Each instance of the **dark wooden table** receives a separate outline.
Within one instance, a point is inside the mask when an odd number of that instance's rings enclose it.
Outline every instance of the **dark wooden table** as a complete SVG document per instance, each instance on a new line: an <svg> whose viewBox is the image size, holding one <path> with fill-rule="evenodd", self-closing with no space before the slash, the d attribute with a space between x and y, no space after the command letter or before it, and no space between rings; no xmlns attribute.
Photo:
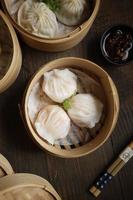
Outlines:
<svg viewBox="0 0 133 200"><path fill-rule="evenodd" d="M8 158L16 172L27 172L40 175L50 181L59 193L63 200L80 200L95 199L88 193L88 189L95 179L102 171L113 159L128 142L132 138L133 130L133 62L132 62L125 66L119 67L111 67L110 64L105 61L100 52L99 43L100 37L104 30L113 25L118 24L125 24L133 26L133 0L102 0L100 11L95 22L87 36L80 44L72 49L62 53L46 53L28 48L20 39L23 55L23 62L22 69L15 83L7 91L0 95L0 152ZM30 77L41 65L51 60L62 57L66 57L67 56L74 56L89 59L102 66L110 75L113 79L118 89L121 104L120 115L116 128L108 141L99 149L90 155L77 159L62 159L49 155L41 150L29 139L19 114L18 104L21 103L23 93ZM103 193L98 199L101 200L129 200L133 199L133 159L126 166L112 182L108 185Z"/></svg>

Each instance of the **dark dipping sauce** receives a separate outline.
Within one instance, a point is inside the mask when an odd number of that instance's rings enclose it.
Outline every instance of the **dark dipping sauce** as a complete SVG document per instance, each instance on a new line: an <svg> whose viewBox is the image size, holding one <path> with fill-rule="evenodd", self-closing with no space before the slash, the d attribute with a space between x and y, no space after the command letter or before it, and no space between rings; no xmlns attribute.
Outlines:
<svg viewBox="0 0 133 200"><path fill-rule="evenodd" d="M102 51L104 55L105 58L114 64L123 64L128 62L133 59L133 31L130 27L126 26L118 26L110 29L103 35L102 42Z"/></svg>

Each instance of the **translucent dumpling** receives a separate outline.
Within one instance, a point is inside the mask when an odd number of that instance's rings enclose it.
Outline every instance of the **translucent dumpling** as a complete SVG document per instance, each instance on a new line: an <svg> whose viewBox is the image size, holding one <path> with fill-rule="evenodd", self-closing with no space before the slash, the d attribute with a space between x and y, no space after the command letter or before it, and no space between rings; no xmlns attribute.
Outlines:
<svg viewBox="0 0 133 200"><path fill-rule="evenodd" d="M28 111L29 117L32 123L35 121L36 117L36 116L41 109L50 104L52 104L52 100L49 99L44 93L41 88L40 83L41 82L37 82L33 87L31 91L28 99L28 103L27 108L28 106Z"/></svg>
<svg viewBox="0 0 133 200"><path fill-rule="evenodd" d="M97 98L90 94L77 94L77 95L72 97L69 101L65 102L64 103L64 108L67 109L68 114L72 120L77 126L82 127L86 127L91 128L95 127L96 123L98 123L99 122L102 115L103 109L103 104Z"/></svg>
<svg viewBox="0 0 133 200"><path fill-rule="evenodd" d="M45 3L41 2L35 2L31 0L27 0L21 5L18 11L18 24L28 31L29 32L35 35L47 38L52 38L56 36L58 29L58 25L57 20L55 15L48 7Z"/></svg>
<svg viewBox="0 0 133 200"><path fill-rule="evenodd" d="M84 12L87 6L86 0L59 0L60 7L59 8L57 12L56 11L56 15L59 21L66 25L71 26L77 25L81 23L84 17Z"/></svg>
<svg viewBox="0 0 133 200"><path fill-rule="evenodd" d="M67 69L61 70L55 69L49 72L46 72L44 75L44 79L42 87L44 92L54 101L60 103L61 103L66 99L67 99L72 96L72 95L76 93L77 89L77 77L74 73Z"/></svg>
<svg viewBox="0 0 133 200"><path fill-rule="evenodd" d="M39 112L39 113L36 120L34 125L36 130L40 136L46 140L53 145L55 140L65 138L67 135L70 129L70 120L68 116L64 110L60 107L56 105L50 105L48 106L47 106Z"/></svg>

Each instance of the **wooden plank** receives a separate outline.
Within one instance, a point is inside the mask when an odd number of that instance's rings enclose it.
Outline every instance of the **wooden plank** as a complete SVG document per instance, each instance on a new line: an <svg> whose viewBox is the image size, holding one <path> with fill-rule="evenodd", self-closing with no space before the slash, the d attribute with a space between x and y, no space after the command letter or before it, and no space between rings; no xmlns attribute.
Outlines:
<svg viewBox="0 0 133 200"><path fill-rule="evenodd" d="M117 154L133 136L133 64L132 62L122 67L111 67L111 65L105 61L100 52L99 41L101 35L106 29L115 24L126 24L132 26L133 16L133 0L123 1L119 0L115 1L109 0L102 0L100 11L96 20L86 38L77 46L65 52L51 54L35 50L28 47L20 40L23 54L23 64L21 72L15 84L7 91L0 95L0 152L6 156L12 164L15 171L20 172L28 172L37 174L43 176L53 184L58 192L62 197L63 200L93 200L94 198L88 192L88 186L92 184L93 182L110 163ZM121 102L121 109L118 124L111 137L103 146L92 154L79 159L63 159L54 157L39 149L28 136L19 114L18 105L22 100L22 96L28 81L37 69L43 64L51 60L62 57L66 57L67 56L74 56L81 57L92 60L102 66L112 77L118 89ZM126 200L133 199L132 183L133 175L132 171L133 167L133 162L130 162L120 173L107 187L98 199L102 200L106 199L111 200Z"/></svg>

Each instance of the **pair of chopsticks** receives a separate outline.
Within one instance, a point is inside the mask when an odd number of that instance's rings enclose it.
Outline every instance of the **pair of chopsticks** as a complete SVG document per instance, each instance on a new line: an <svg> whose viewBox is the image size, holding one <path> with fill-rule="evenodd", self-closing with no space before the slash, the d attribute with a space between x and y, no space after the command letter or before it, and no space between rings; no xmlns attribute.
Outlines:
<svg viewBox="0 0 133 200"><path fill-rule="evenodd" d="M133 155L133 140L121 153L118 157L110 166L105 172L96 182L89 190L93 195L93 196L98 197L104 188L112 179L126 164L132 157Z"/></svg>

